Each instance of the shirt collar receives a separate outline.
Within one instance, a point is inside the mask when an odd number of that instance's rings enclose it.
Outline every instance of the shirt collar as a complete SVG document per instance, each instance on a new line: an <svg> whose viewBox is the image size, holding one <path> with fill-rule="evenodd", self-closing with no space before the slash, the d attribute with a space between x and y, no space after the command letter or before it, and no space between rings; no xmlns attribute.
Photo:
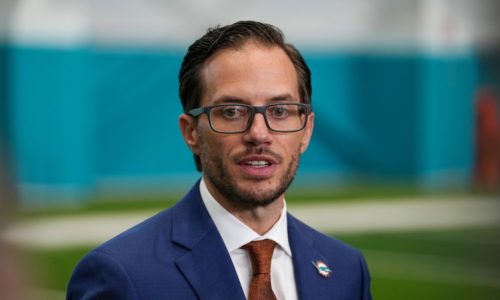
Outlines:
<svg viewBox="0 0 500 300"><path fill-rule="evenodd" d="M257 233L238 219L223 207L209 192L202 177L202 179L199 186L202 199L223 240L223 241L229 253L240 248L244 245L255 240L270 239L274 241L284 250L287 255L292 256L288 238L286 211L286 201L284 203L280 218L278 220L269 231L262 236Z"/></svg>

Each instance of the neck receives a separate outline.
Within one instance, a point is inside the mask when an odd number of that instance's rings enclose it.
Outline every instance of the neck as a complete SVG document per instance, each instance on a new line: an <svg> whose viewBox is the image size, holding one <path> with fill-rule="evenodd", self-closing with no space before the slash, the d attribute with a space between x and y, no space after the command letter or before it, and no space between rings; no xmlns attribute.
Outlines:
<svg viewBox="0 0 500 300"><path fill-rule="evenodd" d="M263 235L270 230L279 219L280 218L283 206L283 197L282 199L277 200L270 204L265 207L258 207L250 209L231 210L224 206L230 212L245 224L260 235Z"/></svg>
<svg viewBox="0 0 500 300"><path fill-rule="evenodd" d="M284 195L280 195L276 200L265 206L247 206L237 202L233 199L229 199L222 194L212 185L210 181L206 180L205 181L207 188L216 201L228 211L246 225L260 235L263 235L270 230L279 219L283 210L284 200Z"/></svg>

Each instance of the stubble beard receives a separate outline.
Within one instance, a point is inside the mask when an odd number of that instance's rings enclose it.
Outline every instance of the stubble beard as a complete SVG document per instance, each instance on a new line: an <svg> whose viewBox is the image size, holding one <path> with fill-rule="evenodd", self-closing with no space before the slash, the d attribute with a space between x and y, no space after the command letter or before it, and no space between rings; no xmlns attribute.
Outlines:
<svg viewBox="0 0 500 300"><path fill-rule="evenodd" d="M263 189L258 187L254 188L251 180L247 188L240 186L230 174L228 166L224 164L221 157L216 155L212 155L208 149L206 144L202 140L202 149L200 157L202 163L204 175L218 192L229 201L236 206L246 208L251 208L264 207L276 201L280 196L284 194L293 181L297 170L300 156L299 150L292 157L286 171L279 180L277 186ZM262 180L255 179L255 184L259 184Z"/></svg>

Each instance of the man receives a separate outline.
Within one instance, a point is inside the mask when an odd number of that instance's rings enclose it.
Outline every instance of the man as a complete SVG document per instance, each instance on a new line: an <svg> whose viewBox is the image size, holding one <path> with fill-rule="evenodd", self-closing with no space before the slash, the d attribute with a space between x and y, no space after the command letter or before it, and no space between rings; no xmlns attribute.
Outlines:
<svg viewBox="0 0 500 300"><path fill-rule="evenodd" d="M69 283L67 299L346 299L370 299L369 276L365 261L359 252L342 243L316 231L287 214L284 194L296 172L300 155L307 149L313 130L314 114L311 109L311 94L310 71L299 53L293 46L284 43L282 33L274 26L250 21L246 21L210 30L190 47L184 59L180 72L180 95L184 110L178 121L185 141L194 154L197 167L202 173L202 178L179 203L112 239L94 250L79 263Z"/></svg>

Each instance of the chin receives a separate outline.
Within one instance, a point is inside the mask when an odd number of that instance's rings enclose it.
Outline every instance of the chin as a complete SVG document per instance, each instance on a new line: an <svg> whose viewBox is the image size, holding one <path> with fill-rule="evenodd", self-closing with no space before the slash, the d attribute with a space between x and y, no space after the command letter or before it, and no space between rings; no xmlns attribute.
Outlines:
<svg viewBox="0 0 500 300"><path fill-rule="evenodd" d="M253 184L251 183L241 186L236 187L232 194L237 197L231 197L230 199L237 203L242 204L249 207L263 207L268 205L272 203L281 198L284 193L283 189L280 189L278 184L275 183L273 184L254 182Z"/></svg>

